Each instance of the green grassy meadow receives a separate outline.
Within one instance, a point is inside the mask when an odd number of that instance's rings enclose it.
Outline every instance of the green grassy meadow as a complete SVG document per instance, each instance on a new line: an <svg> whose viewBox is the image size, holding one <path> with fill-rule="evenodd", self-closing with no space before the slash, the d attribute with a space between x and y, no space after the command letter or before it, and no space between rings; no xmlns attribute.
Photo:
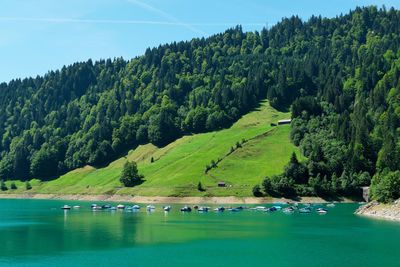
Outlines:
<svg viewBox="0 0 400 267"><path fill-rule="evenodd" d="M41 182L35 179L31 181L32 188L29 192L36 193L85 194L122 194L148 196L252 196L252 187L262 181L263 177L280 173L294 151L300 156L298 149L290 142L289 137L290 125L284 125L273 127L269 123L283 119L290 118L290 114L279 112L271 107L265 100L258 108L244 116L228 129L195 135L185 136L162 148L158 148L151 144L147 144L130 151L127 156L114 161L106 167L98 169L88 166L74 170L54 180L47 182ZM133 188L123 188L119 182L119 178L122 167L127 159L136 161L140 172L145 175L145 182ZM206 166L213 160L217 161L220 157L221 160L216 168L211 169L206 175L204 171ZM9 193L19 193L25 190L25 184L17 181L18 190L8 190ZM244 140L242 147L227 155L235 144ZM223 181L228 185L224 188L217 187L217 181ZM197 185L200 181L206 190L202 192L197 190ZM151 163L152 156L155 161ZM8 187L11 182L7 181Z"/></svg>

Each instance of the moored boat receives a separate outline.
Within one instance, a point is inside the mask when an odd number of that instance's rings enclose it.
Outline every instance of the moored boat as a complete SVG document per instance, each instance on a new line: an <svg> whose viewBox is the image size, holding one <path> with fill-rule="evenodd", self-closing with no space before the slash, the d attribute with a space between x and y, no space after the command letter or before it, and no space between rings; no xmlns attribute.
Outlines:
<svg viewBox="0 0 400 267"><path fill-rule="evenodd" d="M66 210L70 210L71 208L71 206L67 205L65 205L61 207L61 209Z"/></svg>
<svg viewBox="0 0 400 267"><path fill-rule="evenodd" d="M92 204L91 207L91 208L93 211L97 211L102 210L102 207L96 204Z"/></svg>
<svg viewBox="0 0 400 267"><path fill-rule="evenodd" d="M268 208L264 211L269 212L276 212L278 209L274 206L269 208Z"/></svg>
<svg viewBox="0 0 400 267"><path fill-rule="evenodd" d="M170 211L172 207L170 206L165 206L163 207L164 211L170 212L168 211Z"/></svg>
<svg viewBox="0 0 400 267"><path fill-rule="evenodd" d="M218 207L213 210L217 212L222 212L226 209L225 208L221 206L222 207Z"/></svg>
<svg viewBox="0 0 400 267"><path fill-rule="evenodd" d="M265 210L268 208L264 206L257 206L253 208L250 209L255 210Z"/></svg>
<svg viewBox="0 0 400 267"><path fill-rule="evenodd" d="M155 210L155 206L153 205L149 205L146 207L147 211L154 211Z"/></svg>
<svg viewBox="0 0 400 267"><path fill-rule="evenodd" d="M293 213L295 210L295 208L291 206L289 207L287 207L283 209L283 212L286 213Z"/></svg>
<svg viewBox="0 0 400 267"><path fill-rule="evenodd" d="M317 213L321 214L325 214L329 211L326 209L322 208L318 208L316 211Z"/></svg>
<svg viewBox="0 0 400 267"><path fill-rule="evenodd" d="M330 207L335 207L335 204L333 203L329 203L325 206L332 208Z"/></svg>
<svg viewBox="0 0 400 267"><path fill-rule="evenodd" d="M185 212L191 212L192 210L189 206L185 206L181 208L180 211Z"/></svg>
<svg viewBox="0 0 400 267"><path fill-rule="evenodd" d="M80 209L82 207L78 205L76 205L72 207L75 209Z"/></svg>
<svg viewBox="0 0 400 267"><path fill-rule="evenodd" d="M299 209L299 213L311 213L311 208L309 207L303 207L305 208L301 208Z"/></svg>
<svg viewBox="0 0 400 267"><path fill-rule="evenodd" d="M198 210L200 212L208 212L209 208L207 207L199 207Z"/></svg>
<svg viewBox="0 0 400 267"><path fill-rule="evenodd" d="M236 212L243 210L242 209L238 207L234 207L232 208L228 208L229 211Z"/></svg>
<svg viewBox="0 0 400 267"><path fill-rule="evenodd" d="M125 205L122 204L118 204L117 207L117 209L125 209Z"/></svg>
<svg viewBox="0 0 400 267"><path fill-rule="evenodd" d="M132 210L139 210L140 208L140 206L138 205L133 205L132 208Z"/></svg>

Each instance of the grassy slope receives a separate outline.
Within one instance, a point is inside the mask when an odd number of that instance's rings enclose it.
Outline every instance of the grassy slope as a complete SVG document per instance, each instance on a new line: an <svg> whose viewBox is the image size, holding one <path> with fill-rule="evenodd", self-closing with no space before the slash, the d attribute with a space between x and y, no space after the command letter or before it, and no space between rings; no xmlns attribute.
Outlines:
<svg viewBox="0 0 400 267"><path fill-rule="evenodd" d="M270 123L284 118L288 118L290 114L279 112L270 107L267 102L262 102L258 109L246 115L228 129L208 133L185 136L162 148L158 148L150 144L140 146L134 150L130 151L128 155L113 162L105 168L97 169L88 166L70 172L53 181L41 183L36 180L32 181L33 188L30 192L41 193L54 193L75 194L79 193L96 194L125 194L155 196L250 196L252 187L261 181L263 177L281 172L283 167L287 163L292 152L298 150L289 141L289 126L270 127ZM145 182L134 188L122 188L118 180L121 170L126 158L137 161L140 172L145 175ZM204 173L205 166L217 158L223 158L216 168L211 170L208 174ZM243 146L228 156L226 156L232 146L243 139L249 140ZM217 181L224 181L228 184L228 188L220 188L216 186ZM206 189L206 192L198 192L197 185L200 180ZM19 189L8 191L21 192L24 187L22 183L16 182ZM155 159L155 163L150 163L151 156Z"/></svg>

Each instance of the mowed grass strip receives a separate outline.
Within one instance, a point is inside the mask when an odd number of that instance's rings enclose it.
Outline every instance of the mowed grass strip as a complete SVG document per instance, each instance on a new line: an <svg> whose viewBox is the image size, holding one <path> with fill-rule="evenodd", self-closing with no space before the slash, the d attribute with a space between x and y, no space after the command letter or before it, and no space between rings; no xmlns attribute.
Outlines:
<svg viewBox="0 0 400 267"><path fill-rule="evenodd" d="M299 150L290 141L289 137L290 129L289 124L276 127L265 135L261 135L245 143L241 148L237 149L231 154L220 162L217 168L214 168L207 174L215 180L224 181L233 193L235 195L244 195L248 196L251 192L253 186L260 183L267 176L281 173L293 152L300 156Z"/></svg>

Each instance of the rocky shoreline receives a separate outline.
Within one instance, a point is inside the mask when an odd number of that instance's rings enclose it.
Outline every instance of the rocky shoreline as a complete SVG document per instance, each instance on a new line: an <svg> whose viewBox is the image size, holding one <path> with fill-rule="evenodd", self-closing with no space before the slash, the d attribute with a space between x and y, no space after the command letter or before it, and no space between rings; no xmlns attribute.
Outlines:
<svg viewBox="0 0 400 267"><path fill-rule="evenodd" d="M384 219L389 220L400 221L400 199L391 204L384 204L376 202L370 202L365 205L361 206L355 213L359 215L366 216L378 219Z"/></svg>

